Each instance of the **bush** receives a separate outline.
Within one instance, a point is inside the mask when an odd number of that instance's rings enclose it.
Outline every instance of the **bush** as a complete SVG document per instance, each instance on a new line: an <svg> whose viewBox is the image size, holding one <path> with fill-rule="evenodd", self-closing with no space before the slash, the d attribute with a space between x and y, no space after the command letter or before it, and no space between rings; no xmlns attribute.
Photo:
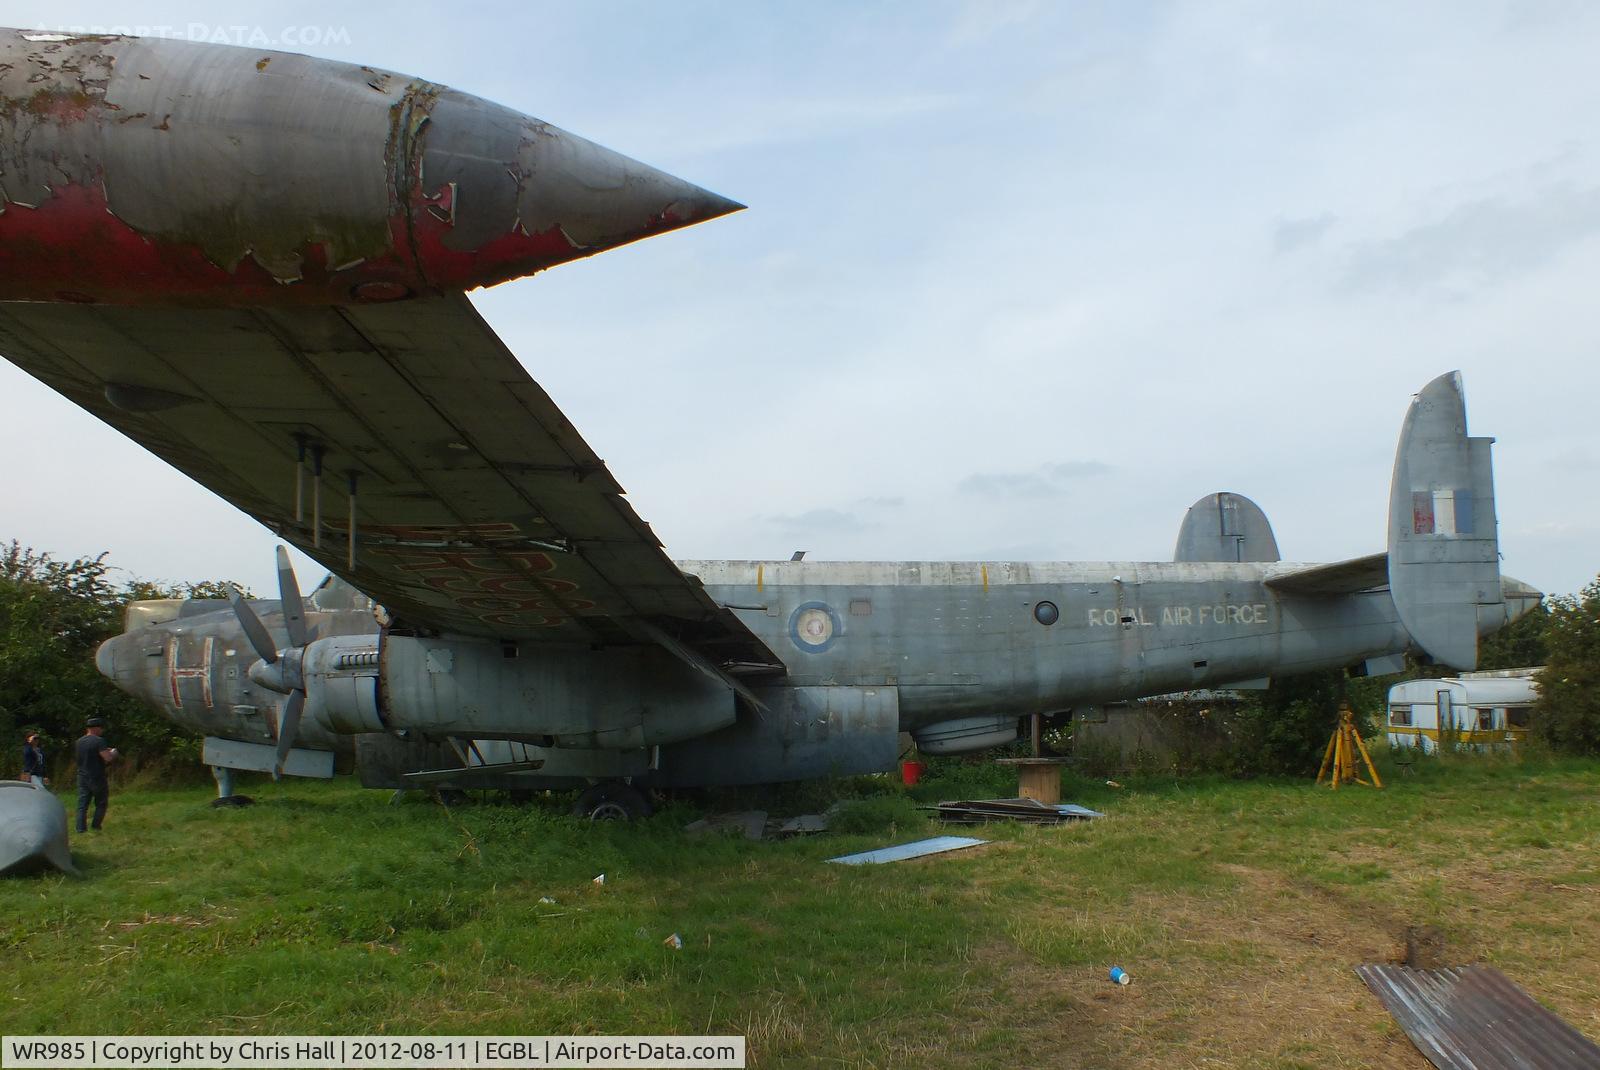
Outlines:
<svg viewBox="0 0 1600 1070"><path fill-rule="evenodd" d="M39 730L55 774L65 773L72 745L88 716L100 716L110 721L112 742L131 759L116 768L122 776L174 754L197 755L197 739L154 708L118 690L97 671L93 657L100 642L121 631L125 607L132 598L216 597L225 587L213 581L168 587L137 581L122 586L111 582L105 554L63 562L13 541L0 546L0 742L9 749L15 769L0 765L0 776L14 776L20 768L21 735L26 730Z"/></svg>
<svg viewBox="0 0 1600 1070"><path fill-rule="evenodd" d="M1600 577L1575 597L1567 596L1551 600L1544 638L1548 654L1544 670L1535 677L1539 695L1534 724L1537 735L1554 750L1577 755L1600 755Z"/></svg>
<svg viewBox="0 0 1600 1070"><path fill-rule="evenodd" d="M1341 700L1349 701L1356 715L1356 728L1365 739L1375 733L1373 714L1376 707L1368 689L1347 688L1343 670L1334 669L1274 679L1266 691L1250 695L1236 716L1228 771L1237 776L1274 775L1311 776L1317 773L1328 743L1338 723L1338 711Z"/></svg>

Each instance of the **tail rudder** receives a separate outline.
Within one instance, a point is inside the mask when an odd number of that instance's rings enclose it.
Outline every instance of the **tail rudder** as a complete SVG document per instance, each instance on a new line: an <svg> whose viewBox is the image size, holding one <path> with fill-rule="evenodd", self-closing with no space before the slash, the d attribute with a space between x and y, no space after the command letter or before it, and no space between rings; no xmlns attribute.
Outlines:
<svg viewBox="0 0 1600 1070"><path fill-rule="evenodd" d="M1467 671L1476 667L1478 637L1505 622L1506 612L1500 574L1491 456L1492 437L1469 438L1460 372L1451 372L1428 383L1413 401L1402 428L1394 466L1389 519L1388 566L1390 587L1400 619L1416 643L1436 661Z"/></svg>

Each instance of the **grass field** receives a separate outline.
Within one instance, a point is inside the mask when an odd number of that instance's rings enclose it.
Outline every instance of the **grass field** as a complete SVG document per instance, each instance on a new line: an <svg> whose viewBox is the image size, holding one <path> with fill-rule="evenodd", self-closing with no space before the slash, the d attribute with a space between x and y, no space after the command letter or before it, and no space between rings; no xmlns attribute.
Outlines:
<svg viewBox="0 0 1600 1070"><path fill-rule="evenodd" d="M1306 782L1135 781L1120 790L1068 777L1068 798L1109 812L1107 820L1055 828L987 827L990 846L890 866L826 866L825 857L938 833L899 785L859 780L844 790L859 796L828 835L780 842L689 838L680 830L701 811L677 803L642 825L580 825L553 801L528 807L401 802L346 782L249 784L258 806L213 811L207 789L116 792L106 831L73 839L84 880L47 876L1 881L3 1033L185 1033L746 1034L753 1066L1426 1067L1350 967L1404 957L1407 938L1440 963L1491 962L1591 1037L1600 1038L1600 763L1429 763L1381 791L1316 789ZM993 768L951 765L914 800L1006 794L1015 784ZM773 804L799 812L807 793L789 791ZM1113 962L1134 976L1126 988L1105 981Z"/></svg>

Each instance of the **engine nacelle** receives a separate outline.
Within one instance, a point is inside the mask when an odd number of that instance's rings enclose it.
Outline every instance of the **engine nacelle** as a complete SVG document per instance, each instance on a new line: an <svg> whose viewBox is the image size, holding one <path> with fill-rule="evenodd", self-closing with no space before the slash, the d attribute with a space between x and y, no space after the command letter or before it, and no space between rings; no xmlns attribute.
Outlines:
<svg viewBox="0 0 1600 1070"><path fill-rule="evenodd" d="M523 656L512 656L498 643L468 639L427 639L387 636L379 654L369 637L335 637L311 643L305 663L310 711L319 723L347 733L407 729L426 735L530 740L565 747L628 750L692 739L733 723L737 715L734 691L654 646L602 650L523 647Z"/></svg>
<svg viewBox="0 0 1600 1070"><path fill-rule="evenodd" d="M307 682L307 719L337 734L360 734L386 731L386 724L378 708L380 651L378 637L374 635L346 635L313 641L306 649L302 666Z"/></svg>

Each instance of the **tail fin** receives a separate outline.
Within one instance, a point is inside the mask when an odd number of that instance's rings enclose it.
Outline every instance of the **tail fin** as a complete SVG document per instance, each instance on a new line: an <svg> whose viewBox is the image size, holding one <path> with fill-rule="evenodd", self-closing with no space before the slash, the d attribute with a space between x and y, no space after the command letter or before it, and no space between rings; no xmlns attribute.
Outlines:
<svg viewBox="0 0 1600 1070"><path fill-rule="evenodd" d="M1468 438L1460 372L1451 372L1428 383L1412 403L1401 432L1391 490L1388 550L1389 582L1400 619L1413 638L1433 659L1463 671L1476 668L1478 637L1507 619L1500 574L1490 449L1493 438Z"/></svg>
<svg viewBox="0 0 1600 1070"><path fill-rule="evenodd" d="M1190 507L1181 526L1174 556L1176 562L1275 562L1281 559L1271 526L1260 507L1244 496L1229 492L1219 492L1202 498Z"/></svg>

